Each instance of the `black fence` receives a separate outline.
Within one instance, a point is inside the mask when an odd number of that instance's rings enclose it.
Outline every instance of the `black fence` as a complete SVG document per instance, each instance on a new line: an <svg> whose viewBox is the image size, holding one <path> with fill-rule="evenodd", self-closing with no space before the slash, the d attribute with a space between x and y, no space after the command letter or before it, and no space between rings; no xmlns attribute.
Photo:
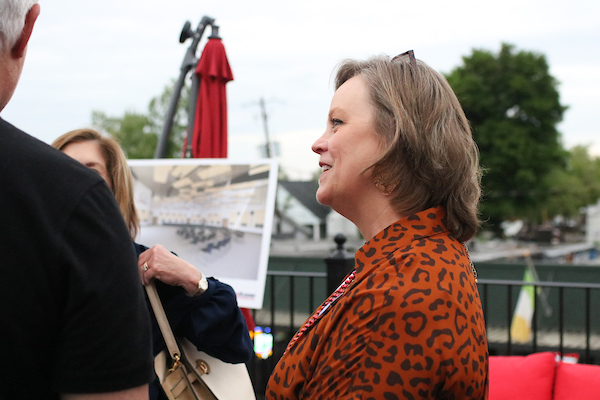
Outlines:
<svg viewBox="0 0 600 400"><path fill-rule="evenodd" d="M508 355L515 354L527 354L539 351L555 351L561 354L576 353L581 363L600 364L600 311L596 305L600 304L600 283L546 282L529 282L506 280L480 279L478 284L487 329L490 354ZM531 321L532 335L526 343L519 343L513 339L510 328L519 294L523 286L533 286L535 295L533 299L533 316Z"/></svg>
<svg viewBox="0 0 600 400"><path fill-rule="evenodd" d="M478 285L487 327L490 355L527 354L538 351L555 351L561 354L576 353L581 363L600 364L600 312L596 305L600 304L600 283L544 282L526 282L514 280L480 279ZM257 326L268 327L273 335L273 354L265 359L255 357L247 364L258 398L263 398L267 382L271 373L293 335L317 307L329 295L332 283L326 272L280 271L268 271L263 308L252 312ZM511 323L521 286L534 286L534 312L532 320L532 338L525 343L516 343L511 336Z"/></svg>

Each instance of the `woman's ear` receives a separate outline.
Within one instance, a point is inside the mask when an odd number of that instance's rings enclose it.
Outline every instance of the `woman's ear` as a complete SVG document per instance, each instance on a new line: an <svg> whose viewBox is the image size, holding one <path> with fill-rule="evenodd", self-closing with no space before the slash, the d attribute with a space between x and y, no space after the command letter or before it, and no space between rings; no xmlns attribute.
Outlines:
<svg viewBox="0 0 600 400"><path fill-rule="evenodd" d="M39 4L34 4L28 12L26 16L24 26L21 34L14 45L12 49L12 53L13 57L17 58L21 58L25 56L28 43L30 38L36 21L40 13L40 8Z"/></svg>

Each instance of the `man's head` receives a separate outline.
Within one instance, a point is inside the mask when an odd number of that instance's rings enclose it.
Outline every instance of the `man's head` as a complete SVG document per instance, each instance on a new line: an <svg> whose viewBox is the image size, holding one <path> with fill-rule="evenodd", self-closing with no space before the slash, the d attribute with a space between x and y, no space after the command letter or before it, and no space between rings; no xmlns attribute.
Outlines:
<svg viewBox="0 0 600 400"><path fill-rule="evenodd" d="M27 45L40 10L37 0L2 0L0 3L0 111L4 108L12 96L17 85L23 66L26 54Z"/></svg>

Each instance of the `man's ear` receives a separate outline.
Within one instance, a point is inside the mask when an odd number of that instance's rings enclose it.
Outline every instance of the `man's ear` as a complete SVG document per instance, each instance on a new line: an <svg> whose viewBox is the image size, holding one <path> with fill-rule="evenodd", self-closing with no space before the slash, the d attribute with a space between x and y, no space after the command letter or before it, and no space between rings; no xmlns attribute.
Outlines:
<svg viewBox="0 0 600 400"><path fill-rule="evenodd" d="M21 58L25 56L28 43L32 33L34 25L40 12L40 8L39 4L34 4L28 12L26 16L24 26L21 34L14 45L12 49L12 53L13 57L17 58Z"/></svg>

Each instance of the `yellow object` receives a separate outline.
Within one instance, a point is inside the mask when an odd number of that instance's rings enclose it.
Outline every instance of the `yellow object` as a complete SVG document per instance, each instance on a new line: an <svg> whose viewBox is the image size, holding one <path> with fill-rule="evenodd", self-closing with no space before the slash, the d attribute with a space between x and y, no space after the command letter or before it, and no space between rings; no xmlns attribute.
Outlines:
<svg viewBox="0 0 600 400"><path fill-rule="evenodd" d="M520 343L526 343L530 341L532 336L532 320L534 312L534 304L535 291L533 286L528 285L524 285L521 289L514 313L511 325L511 338L513 342ZM523 281L528 282L533 282L534 278L531 269L527 266L524 276Z"/></svg>

